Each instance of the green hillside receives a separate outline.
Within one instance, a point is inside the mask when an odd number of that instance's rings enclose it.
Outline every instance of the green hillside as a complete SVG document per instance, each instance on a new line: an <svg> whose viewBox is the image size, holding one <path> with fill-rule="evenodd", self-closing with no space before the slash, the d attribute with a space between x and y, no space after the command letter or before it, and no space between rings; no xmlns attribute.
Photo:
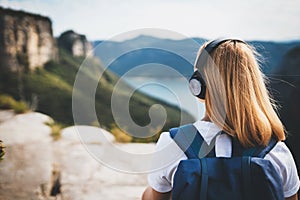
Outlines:
<svg viewBox="0 0 300 200"><path fill-rule="evenodd" d="M72 104L72 94L74 81L79 68L85 57L73 57L62 49L59 49L59 60L55 62L50 62L46 64L44 68L38 68L34 71L28 71L24 70L18 73L6 72L1 72L0 79L0 93L9 95L13 97L17 100L22 100L27 102L28 106L33 108L37 111L44 113L50 116L60 123L67 125L73 125ZM105 71L100 79L95 96L95 107L100 126L112 132L116 136L119 141L142 142L155 141L162 130L157 130L157 135L143 139L131 137L124 134L124 130L120 130L116 124L111 111L111 97L114 87L118 80L118 77L109 71ZM151 98L141 93L135 92L130 99L129 108L131 116L135 123L141 126L147 125L150 121L148 114L149 108L155 104L160 104L166 109L168 117L163 130L167 130L171 127L178 126L180 122L189 123L195 120L187 113L182 113L183 119L181 119L181 113L178 108L156 99ZM122 88L118 96L118 103L122 104L122 101L128 97L131 88L126 84L122 83ZM87 109L87 113L81 113L83 119L82 124L97 125L97 121L94 121ZM79 91L82 102L83 110L90 101L85 93L84 89ZM87 63L99 71L103 71L98 60L90 58ZM98 79L94 72L86 71L83 78L88 81Z"/></svg>

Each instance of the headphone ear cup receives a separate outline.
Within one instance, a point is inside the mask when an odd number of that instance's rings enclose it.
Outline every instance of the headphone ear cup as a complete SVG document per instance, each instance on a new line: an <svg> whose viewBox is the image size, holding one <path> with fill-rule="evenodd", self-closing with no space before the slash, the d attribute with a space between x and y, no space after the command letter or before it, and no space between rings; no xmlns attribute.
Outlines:
<svg viewBox="0 0 300 200"><path fill-rule="evenodd" d="M201 76L197 74L200 73L196 71L193 75L189 81L189 88L192 94L197 97L204 100L205 99L206 87L205 83Z"/></svg>

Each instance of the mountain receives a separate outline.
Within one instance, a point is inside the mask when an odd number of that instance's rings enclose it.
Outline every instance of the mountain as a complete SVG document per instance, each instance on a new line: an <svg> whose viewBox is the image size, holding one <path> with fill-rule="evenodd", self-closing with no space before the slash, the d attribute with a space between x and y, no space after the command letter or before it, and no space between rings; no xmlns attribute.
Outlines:
<svg viewBox="0 0 300 200"><path fill-rule="evenodd" d="M156 141L161 131L165 131L172 127L177 126L181 123L189 123L195 120L191 115L175 106L149 96L138 91L134 92L132 88L124 82L115 74L108 70L104 69L98 58L90 54L91 45L88 41L85 36L71 31L66 31L57 39L53 37L52 31L51 20L47 17L15 10L0 8L0 94L6 97L12 97L17 100L21 100L26 103L33 109L51 116L58 122L66 125L70 125L74 123L74 111L72 107L74 94L80 103L81 112L76 121L77 124L94 125L100 126L110 131L123 141L143 142ZM148 132L141 132L143 138L138 137L138 135L130 136L126 133L132 134L130 127L119 127L118 122L124 122L129 119L137 126L144 127L151 123L152 119L158 120L162 119L162 113L157 108L156 104L163 106L166 112L167 117L163 127L154 127ZM80 71L81 75L80 80L84 82L83 87L75 88L73 87L80 68L81 67L85 69ZM97 84L93 95L91 96L89 88L92 82ZM114 89L117 83L121 86L118 91ZM117 95L115 102L112 102L112 95ZM129 113L125 113L125 108L128 108ZM116 122L117 118L121 118L121 121ZM95 106L90 106L95 100ZM118 113L114 115L113 108ZM96 116L92 116L94 112Z"/></svg>
<svg viewBox="0 0 300 200"><path fill-rule="evenodd" d="M93 43L95 56L99 57L104 66L118 75L121 76L137 66L150 63L154 64L156 63L170 67L187 76L191 74L193 69L192 65L198 49L199 47L204 41L203 39L196 40L190 39L181 40L163 39L142 35L135 38L121 42L109 41L96 41ZM168 74L160 71L155 71L150 68L142 74L139 73L138 76L168 77Z"/></svg>
<svg viewBox="0 0 300 200"><path fill-rule="evenodd" d="M0 77L0 93L4 94L8 94L12 96L16 99L21 99L25 101L30 105L36 104L36 111L47 114L54 118L57 122L69 125L74 123L73 119L72 100L73 85L78 71L81 64L85 58L83 57L74 57L61 48L59 51L59 60L48 62L44 68L37 68L36 70L20 74L12 72L1 72ZM151 122L147 113L152 105L159 104L165 108L167 113L167 120L163 129L165 131L172 127L179 125L181 120L185 123L189 123L195 120L192 116L176 107L138 92L131 94L132 89L126 83L122 83L122 90L118 95L118 102L124 107L129 107L130 115L137 125L144 126ZM123 134L125 130L120 130L116 129L118 126L112 113L111 100L114 87L119 80L117 76L106 70L99 81L95 95L95 104L96 114L100 124L104 128L117 134ZM81 109L86 112L80 113L81 119L76 123L91 125L99 125L91 115L89 106L92 100L82 87L79 96L81 103ZM156 134L152 137L144 140L137 137L126 141L138 141L142 142L149 141L155 141L160 134ZM86 83L91 82L97 78L92 73L86 72L83 78ZM101 66L96 59L92 59L88 62L95 69L101 70ZM154 113L153 118L161 119L160 113ZM130 99L129 104L125 105L126 99ZM151 130L157 132L162 130ZM148 134L153 136L153 133Z"/></svg>
<svg viewBox="0 0 300 200"><path fill-rule="evenodd" d="M111 41L94 41L93 43L95 56L99 57L104 65L109 69L120 76L122 76L129 71L138 66L150 63L162 64L176 70L181 74L189 78L193 71L193 65L199 48L206 40L202 38L189 38L180 40L176 40L157 38L150 36L142 35L135 38L121 42ZM284 54L290 49L300 44L300 41L283 42L253 41L247 41L256 48L258 52L262 57L262 69L266 74L270 74L277 68L279 63L282 59ZM168 74L161 72L155 71L150 68L142 74L137 74L143 76L150 76L159 77L161 76L168 77Z"/></svg>
<svg viewBox="0 0 300 200"><path fill-rule="evenodd" d="M259 54L261 55L262 69L265 74L271 74L275 72L279 66L280 63L282 62L285 55L288 51L297 46L300 45L300 40L295 40L297 41L278 42L266 41L249 41L250 44L254 46Z"/></svg>

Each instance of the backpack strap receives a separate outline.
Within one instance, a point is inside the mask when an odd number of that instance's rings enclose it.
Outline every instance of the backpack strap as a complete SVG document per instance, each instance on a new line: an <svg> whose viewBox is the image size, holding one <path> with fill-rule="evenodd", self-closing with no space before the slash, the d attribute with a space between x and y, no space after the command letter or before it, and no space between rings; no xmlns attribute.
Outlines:
<svg viewBox="0 0 300 200"><path fill-rule="evenodd" d="M233 138L232 141L232 157L239 156L246 156L263 158L272 150L277 143L279 141L273 136L272 136L267 146L259 146L255 147L247 148L242 147L242 146L236 138Z"/></svg>
<svg viewBox="0 0 300 200"><path fill-rule="evenodd" d="M254 152L253 156L255 157L264 158L275 146L278 142L277 138L276 138L273 136L272 136L267 146L265 147L261 147L255 152Z"/></svg>
<svg viewBox="0 0 300 200"><path fill-rule="evenodd" d="M248 148L243 151L242 160L242 168L243 184L244 198L245 200L249 200L253 199L251 194L248 189L249 188L251 187L251 167L250 160L251 162L251 157L255 157L264 158L274 147L277 144L278 140L273 136L272 136L267 146L257 146L259 147Z"/></svg>
<svg viewBox="0 0 300 200"><path fill-rule="evenodd" d="M201 158L207 156L211 157L215 156L215 151L211 150L214 149L215 137L209 146L206 142L205 142L203 138L196 128L192 124L188 124L177 128L174 128L170 129L170 136L183 151L189 159L197 158Z"/></svg>

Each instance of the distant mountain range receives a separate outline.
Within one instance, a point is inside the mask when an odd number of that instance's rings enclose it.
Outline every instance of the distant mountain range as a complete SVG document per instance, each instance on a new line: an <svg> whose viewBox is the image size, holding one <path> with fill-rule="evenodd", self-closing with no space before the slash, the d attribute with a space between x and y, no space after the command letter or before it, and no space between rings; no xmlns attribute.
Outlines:
<svg viewBox="0 0 300 200"><path fill-rule="evenodd" d="M102 62L109 69L118 75L121 76L135 67L145 64L153 63L153 65L160 64L170 67L176 70L181 74L188 77L193 73L193 66L199 47L207 40L202 38L194 38L178 40L165 39L142 35L135 38L121 42L111 41L94 41L93 45L95 49L94 53ZM300 40L298 41L281 42L263 41L247 41L253 45L262 56L263 60L262 65L262 70L267 74L272 74L278 67L285 53L292 48L300 44ZM150 69L150 67L142 73L139 72L138 76L147 76L162 77L160 76L168 77L168 74L161 71L158 72Z"/></svg>

